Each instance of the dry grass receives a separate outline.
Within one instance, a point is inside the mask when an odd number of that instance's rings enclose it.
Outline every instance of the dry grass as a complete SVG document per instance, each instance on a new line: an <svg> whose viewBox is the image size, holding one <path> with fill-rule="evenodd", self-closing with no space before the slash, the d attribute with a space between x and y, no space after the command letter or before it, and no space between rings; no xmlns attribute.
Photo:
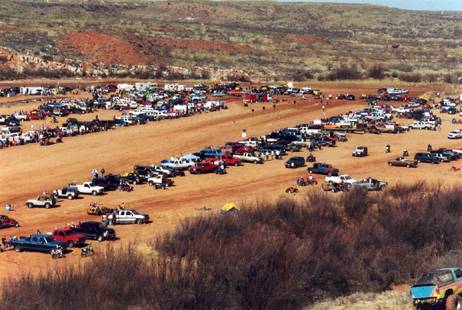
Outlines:
<svg viewBox="0 0 462 310"><path fill-rule="evenodd" d="M306 308L304 309L315 310L348 310L352 309L359 310L408 310L412 309L412 304L410 301L408 294L402 292L392 291L387 291L382 293L357 293L347 296L320 302Z"/></svg>

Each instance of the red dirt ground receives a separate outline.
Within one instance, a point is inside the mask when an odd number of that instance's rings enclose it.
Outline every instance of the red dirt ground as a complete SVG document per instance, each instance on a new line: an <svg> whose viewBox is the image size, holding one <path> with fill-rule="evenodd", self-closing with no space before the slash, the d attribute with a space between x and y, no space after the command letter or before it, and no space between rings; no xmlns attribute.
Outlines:
<svg viewBox="0 0 462 310"><path fill-rule="evenodd" d="M149 63L149 57L140 52L137 47L126 41L118 37L94 31L81 31L77 32L71 32L64 36L63 40L58 43L58 47L63 51L72 52L76 52L82 55L92 62L100 62L108 64L139 65L145 65Z"/></svg>
<svg viewBox="0 0 462 310"><path fill-rule="evenodd" d="M184 218L209 214L197 210L204 206L212 208L211 214L216 213L225 202L242 203L276 199L281 196L286 197L283 190L288 186L293 185L297 176L306 175L306 168L292 170L284 168L283 161L273 160L261 165L248 164L239 168L230 168L227 175L221 176L215 174L183 177L175 179L176 186L165 191L157 191L146 185L137 186L132 193L114 192L98 197L86 197L73 201L61 201L59 207L50 210L25 208L24 202L46 190L52 190L73 181L88 180L90 169L104 167L107 171L118 173L130 170L134 164L149 164L174 155L198 150L207 145L218 145L238 139L243 128L247 128L249 135L258 136L276 129L316 119L323 116L319 103L311 97L305 99L290 97L273 109L270 102L263 111L262 104L254 104L255 112L243 106L240 98L226 99L230 109L219 112L201 114L188 118L157 122L66 139L63 144L41 147L35 144L0 150L0 163L4 164L0 170L0 208L9 201L16 209L9 214L21 222L21 228L10 228L0 231L0 237L34 233L37 229L46 232L69 223L85 220L100 220L85 213L90 202L96 201L113 208L123 202L128 206L150 214L154 223L147 225L129 225L116 227L120 240L110 244L116 246L126 246L137 242L141 245L149 243L166 232L170 232L178 226ZM371 176L386 180L392 184L422 180L452 184L460 182L461 172L451 172L451 164L433 165L423 165L416 169L390 167L385 163L389 158L399 156L405 147L412 153L425 149L430 140L434 147L460 147L460 141L451 141L446 138L447 132L461 126L450 124L450 116L442 115L444 123L441 131L413 131L400 135L349 135L349 141L334 148L325 148L315 153L319 161L331 163L356 179ZM53 260L46 254L8 252L0 254L0 282L23 273L36 274L57 271L64 267L84 263L76 249L63 260ZM312 87L319 87L325 94L352 93L356 95L372 93L379 87L375 84L335 83L312 83ZM363 108L367 106L364 102L335 101L327 108L326 115L333 115ZM371 155L365 158L352 158L351 151L358 145L368 145ZM21 106L8 107L10 102L0 106L0 113L7 113L14 109L32 110L37 103L28 103ZM437 85L410 87L412 95L419 95L431 90L439 90ZM105 249L106 244L93 243L98 254ZM113 111L98 111L102 119L108 118ZM392 154L385 154L383 149L386 144L392 145ZM320 190L319 186L302 191ZM81 120L95 115L82 115ZM300 155L308 154L305 149Z"/></svg>

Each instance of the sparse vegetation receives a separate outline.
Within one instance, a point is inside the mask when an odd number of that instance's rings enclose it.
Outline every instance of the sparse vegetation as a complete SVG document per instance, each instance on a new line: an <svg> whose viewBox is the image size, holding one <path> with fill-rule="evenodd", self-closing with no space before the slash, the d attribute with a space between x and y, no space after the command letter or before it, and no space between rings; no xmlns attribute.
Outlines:
<svg viewBox="0 0 462 310"><path fill-rule="evenodd" d="M462 69L462 64L458 60L462 57L460 29L454 29L454 25L462 24L462 14L458 12L418 12L367 5L296 3L252 1L221 2L217 1L99 1L92 3L67 0L5 0L0 3L1 18L0 37L3 46L29 55L39 55L45 61L66 58L70 61L95 62L96 74L106 74L108 66L118 62L127 68L134 65L139 67L129 71L145 76L151 67L141 70L140 66L175 66L195 72L197 67L208 73L202 76L227 79L220 73L224 70L236 70L237 74L253 79L268 80L301 80L314 79L325 80L370 78L379 79L392 77L410 81L444 81L454 83ZM172 78L195 78L194 74L171 73ZM95 41L89 45L82 33L94 33ZM72 74L82 76L84 72L80 71ZM400 48L391 47L399 42ZM9 31L1 31L4 26Z"/></svg>
<svg viewBox="0 0 462 310"><path fill-rule="evenodd" d="M80 267L57 271L54 275L35 278L27 276L12 280L2 288L2 307L6 309L25 309L31 305L45 309L81 308L90 309L122 309L131 308L175 309L182 308L209 309L237 308L248 309L296 309L323 299L359 292L376 292L388 289L394 284L408 282L423 271L448 262L459 262L460 245L456 237L462 233L462 189L416 183L412 185L397 185L379 194L371 194L358 190L339 196L316 192L309 193L302 203L284 199L274 203L261 202L250 208L244 208L238 216L216 215L185 220L176 231L157 240L150 251L138 251L133 248L121 250L110 249Z"/></svg>

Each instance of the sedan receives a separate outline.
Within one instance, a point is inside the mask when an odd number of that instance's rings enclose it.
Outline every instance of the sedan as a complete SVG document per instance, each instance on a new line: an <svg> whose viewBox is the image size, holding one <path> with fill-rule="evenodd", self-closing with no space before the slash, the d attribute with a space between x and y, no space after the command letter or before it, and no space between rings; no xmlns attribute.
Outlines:
<svg viewBox="0 0 462 310"><path fill-rule="evenodd" d="M448 133L448 139L461 139L462 137L462 131L460 130L454 130Z"/></svg>

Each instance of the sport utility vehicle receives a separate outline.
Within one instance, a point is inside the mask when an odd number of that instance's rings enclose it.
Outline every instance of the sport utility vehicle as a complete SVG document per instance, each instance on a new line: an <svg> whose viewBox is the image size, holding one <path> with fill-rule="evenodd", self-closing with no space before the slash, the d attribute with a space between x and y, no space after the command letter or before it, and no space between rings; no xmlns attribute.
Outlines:
<svg viewBox="0 0 462 310"><path fill-rule="evenodd" d="M302 157L296 156L298 157L292 157L286 161L285 166L287 168L296 168L305 166L305 159Z"/></svg>
<svg viewBox="0 0 462 310"><path fill-rule="evenodd" d="M413 159L419 162L428 163L439 164L440 162L440 160L434 155L430 153L416 153Z"/></svg>

